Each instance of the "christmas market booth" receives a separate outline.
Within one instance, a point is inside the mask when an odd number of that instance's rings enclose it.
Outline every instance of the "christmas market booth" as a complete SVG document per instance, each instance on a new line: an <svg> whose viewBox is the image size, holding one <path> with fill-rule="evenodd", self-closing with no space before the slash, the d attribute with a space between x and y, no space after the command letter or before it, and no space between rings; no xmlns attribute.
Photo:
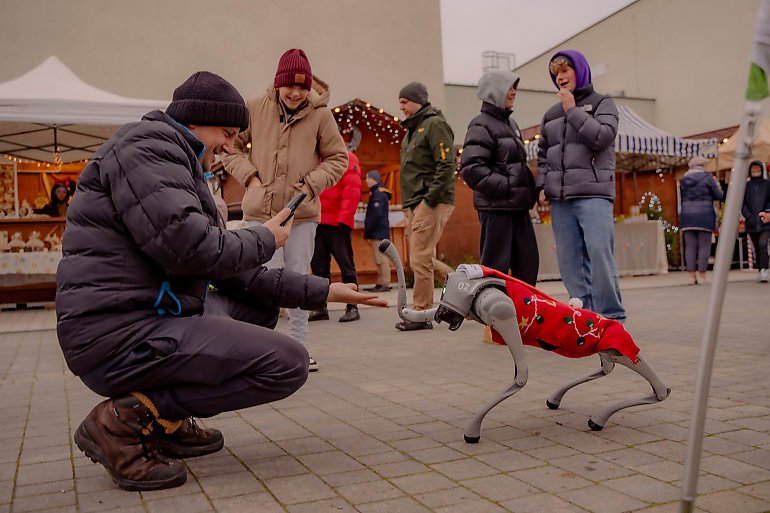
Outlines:
<svg viewBox="0 0 770 513"><path fill-rule="evenodd" d="M90 157L122 124L138 120L148 111L165 108L167 102L126 98L103 91L87 84L80 79L55 56L51 56L38 66L19 78L0 84L0 304L20 304L53 300L55 293L55 274L61 255L61 239L64 229L66 208L80 173Z"/></svg>
<svg viewBox="0 0 770 513"><path fill-rule="evenodd" d="M716 156L718 139L687 139L676 137L660 130L647 122L626 105L618 105L619 124L615 142L616 153L615 256L619 275L661 274L668 271L669 266L678 266L680 259L680 249L678 228L679 180L686 170L689 159L696 155L712 158ZM541 223L535 226L540 250L540 279L559 279L556 251L548 209L539 209ZM535 134L527 143L527 154L534 170L536 167L539 134Z"/></svg>
<svg viewBox="0 0 770 513"><path fill-rule="evenodd" d="M390 206L390 238L394 243L399 252L403 262L408 262L408 248L405 235L405 216L401 209L399 175L401 140L407 131L400 125L398 116L393 116L381 109L359 99L354 99L333 109L334 116L342 134L349 146L359 159L362 178L362 199L355 217L355 228L353 232L353 247L357 273L359 281L363 283L372 283L376 281L377 272L371 253L371 244L363 239L363 226L369 191L365 181L366 173L371 170L379 170L381 177L381 181L392 194ZM333 267L333 273L339 273L335 263ZM392 278L395 282L395 273Z"/></svg>

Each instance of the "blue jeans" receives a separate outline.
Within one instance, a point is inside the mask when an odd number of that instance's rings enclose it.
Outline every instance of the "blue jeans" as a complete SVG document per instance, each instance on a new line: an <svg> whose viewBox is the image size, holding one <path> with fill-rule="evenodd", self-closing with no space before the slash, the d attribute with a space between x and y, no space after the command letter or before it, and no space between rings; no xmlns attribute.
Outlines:
<svg viewBox="0 0 770 513"><path fill-rule="evenodd" d="M624 322L627 315L621 301L617 271L614 255L614 238L613 205L610 200L599 198L587 198L570 200L555 200L551 202L552 227L554 234L560 272L563 282L571 297L576 297L582 300L584 308L594 311L608 318Z"/></svg>

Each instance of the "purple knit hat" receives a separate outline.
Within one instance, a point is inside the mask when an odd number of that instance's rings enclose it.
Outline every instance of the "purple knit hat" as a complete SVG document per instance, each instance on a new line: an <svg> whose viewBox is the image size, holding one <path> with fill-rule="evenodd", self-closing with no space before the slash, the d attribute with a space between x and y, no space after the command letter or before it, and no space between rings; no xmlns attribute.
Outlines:
<svg viewBox="0 0 770 513"><path fill-rule="evenodd" d="M549 65L557 56L564 56L570 61L575 72L576 78L576 88L582 88L592 83L591 72L590 67L584 55L576 50L562 50L553 55L549 61ZM556 83L556 76L550 73L550 68L549 73L554 84L558 86Z"/></svg>

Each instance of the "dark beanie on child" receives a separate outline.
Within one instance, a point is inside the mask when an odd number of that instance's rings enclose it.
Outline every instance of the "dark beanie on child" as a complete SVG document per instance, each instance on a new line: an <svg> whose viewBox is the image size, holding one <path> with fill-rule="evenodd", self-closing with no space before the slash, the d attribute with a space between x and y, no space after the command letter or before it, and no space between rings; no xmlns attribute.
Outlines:
<svg viewBox="0 0 770 513"><path fill-rule="evenodd" d="M179 123L186 125L237 127L242 131L248 127L249 121L249 114L245 101L235 87L218 75L205 71L199 71L190 76L185 82L175 89L172 101L166 109L166 113Z"/></svg>
<svg viewBox="0 0 770 513"><path fill-rule="evenodd" d="M403 98L412 101L421 105L426 105L428 102L428 92L426 86L419 82L411 82L402 88L399 93L399 98Z"/></svg>
<svg viewBox="0 0 770 513"><path fill-rule="evenodd" d="M310 64L304 51L300 49L289 49L281 57L279 61L274 81L274 87L289 86L298 85L308 90L312 88L312 72Z"/></svg>

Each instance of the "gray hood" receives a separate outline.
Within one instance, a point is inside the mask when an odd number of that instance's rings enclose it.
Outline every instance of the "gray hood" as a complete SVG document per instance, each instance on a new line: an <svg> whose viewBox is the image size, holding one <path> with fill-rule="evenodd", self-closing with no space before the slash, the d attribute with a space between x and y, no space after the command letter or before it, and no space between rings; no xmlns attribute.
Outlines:
<svg viewBox="0 0 770 513"><path fill-rule="evenodd" d="M518 87L520 77L514 73L509 71L496 70L485 73L478 82L477 97L481 100L505 110L506 96L512 85Z"/></svg>

